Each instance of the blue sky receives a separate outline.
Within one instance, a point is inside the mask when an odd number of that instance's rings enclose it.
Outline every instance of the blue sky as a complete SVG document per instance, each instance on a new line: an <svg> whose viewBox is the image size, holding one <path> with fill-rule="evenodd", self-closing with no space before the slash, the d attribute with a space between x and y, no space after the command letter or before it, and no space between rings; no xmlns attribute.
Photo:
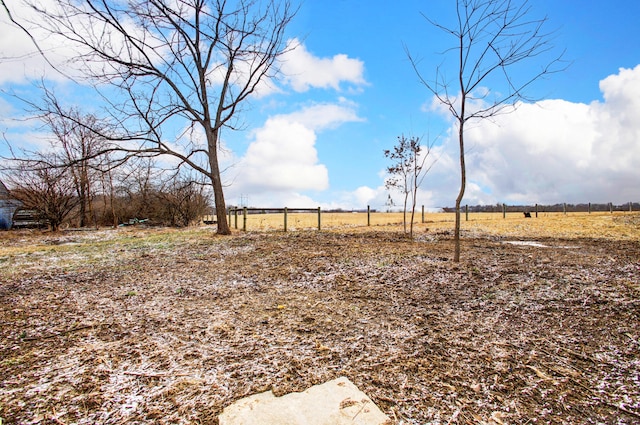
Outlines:
<svg viewBox="0 0 640 425"><path fill-rule="evenodd" d="M384 150L392 148L399 134L438 137L432 156L439 158L422 184L417 203L430 207L453 206L458 184L457 146L450 118L433 107L432 96L419 82L405 52L405 47L420 60L420 67L428 78L444 60L439 53L451 46L451 41L426 21L422 14L444 24L454 15L454 1L305 0L288 31L288 38L300 43L282 66L288 77L278 83L279 91L254 99L245 116L246 130L223 135L227 149L226 164L233 166L225 177L230 184L226 192L228 204L236 204L246 198L251 206L258 206L382 208L387 198ZM555 54L564 50L568 68L538 82L528 94L539 101L520 105L516 112L473 126L467 134L468 156L468 187L464 203L498 203L617 202L640 201L640 50L640 2L629 0L600 1L590 0L532 0L531 17L548 16L547 29L554 32ZM0 23L0 109L0 130L11 143L18 145L42 138L35 123L18 123L10 118L22 116L19 105L4 93L16 90L37 97L28 78L41 78L45 66L37 55L27 54L30 45L2 16ZM44 76L61 93L71 93L66 100L82 104L81 92L49 71ZM396 203L402 198L393 193ZM540 66L533 60L528 66Z"/></svg>

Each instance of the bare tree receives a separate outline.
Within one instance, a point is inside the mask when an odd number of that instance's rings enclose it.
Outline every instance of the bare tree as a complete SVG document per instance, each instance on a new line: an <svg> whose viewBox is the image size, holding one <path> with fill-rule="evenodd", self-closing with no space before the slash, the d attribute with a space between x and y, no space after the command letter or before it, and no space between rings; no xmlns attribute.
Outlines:
<svg viewBox="0 0 640 425"><path fill-rule="evenodd" d="M158 198L157 197L157 187L163 173L156 167L153 160L148 158L135 158L118 168L114 174L115 179L114 186L114 214L119 221L125 221L131 219L146 219L154 216L157 209Z"/></svg>
<svg viewBox="0 0 640 425"><path fill-rule="evenodd" d="M398 137L398 141L392 150L384 150L384 156L396 162L386 168L390 176L385 183L387 189L397 188L403 193L403 226L405 234L407 230L407 204L410 196L411 198L410 237L413 237L413 229L417 199L417 192L425 176L434 164L434 161L425 169L425 164L430 155L433 143L423 146L419 137L412 137L408 139L403 135Z"/></svg>
<svg viewBox="0 0 640 425"><path fill-rule="evenodd" d="M415 214L417 203L417 192L424 179L435 163L438 159L430 160L430 159L434 142L428 138L426 145L422 145L420 138L415 137L411 139L411 148L414 152L414 159L412 163L411 178L411 213L410 235L413 239L413 230ZM426 167L427 163L429 159L430 161Z"/></svg>
<svg viewBox="0 0 640 425"><path fill-rule="evenodd" d="M60 38L79 51L76 62L106 103L111 123L119 125L119 136L105 135L98 129L88 126L91 130L116 142L119 150L125 154L149 156L170 155L178 159L179 166L186 165L207 177L213 188L219 234L229 234L219 154L222 128L236 129L242 126L238 115L252 95L278 73L277 60L287 49L283 33L296 12L288 0L127 0L118 2L107 0L56 0L51 8L36 0L25 0L38 15L37 24L52 36Z"/></svg>
<svg viewBox="0 0 640 425"><path fill-rule="evenodd" d="M435 79L431 80L424 77L417 60L407 49L407 54L420 80L439 102L447 108L457 123L461 177L460 186L455 205L455 246L454 261L460 261L460 206L465 193L466 183L465 144L464 138L466 126L470 121L485 120L510 110L520 100L528 100L525 91L536 81L547 75L561 70L560 65L562 54L553 57L552 33L543 31L548 18L531 18L531 8L527 0L456 0L456 21L449 26L441 24L425 16L428 22L451 37L451 47L444 52L445 59L452 58L451 69L455 71L453 80L448 80L442 66L436 69Z"/></svg>
<svg viewBox="0 0 640 425"><path fill-rule="evenodd" d="M390 193L388 193L387 201L385 202L386 210L387 212L391 212L393 207L395 206L395 204L392 197Z"/></svg>
<svg viewBox="0 0 640 425"><path fill-rule="evenodd" d="M102 201L100 205L101 208L100 223L110 225L115 228L119 223L118 216L116 210L116 201L114 179L114 169L110 168L107 168L99 174L100 180L99 178L100 195L98 198ZM110 163L109 155L108 152L105 156L106 163Z"/></svg>
<svg viewBox="0 0 640 425"><path fill-rule="evenodd" d="M78 203L79 211L78 215L80 227L85 227L91 223L96 224L96 218L93 213L93 187L98 181L103 167L108 168L114 164L106 164L104 154L97 154L104 151L106 144L104 138L99 136L88 128L100 128L102 133L106 134L106 130L102 130L96 117L92 115L83 115L75 108L65 113L74 118L68 120L57 114L48 114L41 117L54 136L52 147L60 150L61 159L64 163L60 166L67 167L75 187Z"/></svg>
<svg viewBox="0 0 640 425"><path fill-rule="evenodd" d="M195 181L187 176L178 176L171 179L159 190L157 195L161 202L162 208L161 212L164 220L168 225L173 226L186 227L199 221L204 216L209 205L209 198L206 192L205 187L201 182Z"/></svg>
<svg viewBox="0 0 640 425"><path fill-rule="evenodd" d="M67 167L59 166L60 158L55 154L42 154L36 159L19 161L8 173L8 183L11 188L11 195L23 203L22 208L38 211L39 218L47 221L53 231L58 231L60 227L70 216L77 207L78 201L75 191L74 181Z"/></svg>
<svg viewBox="0 0 640 425"><path fill-rule="evenodd" d="M99 119L93 114L81 112L78 107L63 108L54 92L50 90L42 83L39 87L44 94L37 102L16 96L27 105L27 112L31 114L30 119L41 121L43 132L49 136L50 152L36 152L23 148L15 148L6 140L10 156L1 158L9 163L18 164L31 164L37 167L45 167L54 166L60 168L60 174L69 174L75 187L79 212L77 216L81 228L92 223L97 226L97 218L93 211L94 189L100 187L99 182L104 179L104 174L121 165L127 160L126 156L116 158L110 154L111 146L107 135L112 133L109 123Z"/></svg>

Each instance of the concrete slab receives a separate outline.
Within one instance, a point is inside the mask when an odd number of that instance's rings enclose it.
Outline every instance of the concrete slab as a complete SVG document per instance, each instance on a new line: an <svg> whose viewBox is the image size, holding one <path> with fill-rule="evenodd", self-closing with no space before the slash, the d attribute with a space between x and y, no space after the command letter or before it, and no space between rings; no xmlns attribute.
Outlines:
<svg viewBox="0 0 640 425"><path fill-rule="evenodd" d="M300 393L292 393L276 398L271 391L250 396L237 401L224 409L219 418L219 425L392 425L391 420L361 391L345 377L339 378L310 388Z"/></svg>

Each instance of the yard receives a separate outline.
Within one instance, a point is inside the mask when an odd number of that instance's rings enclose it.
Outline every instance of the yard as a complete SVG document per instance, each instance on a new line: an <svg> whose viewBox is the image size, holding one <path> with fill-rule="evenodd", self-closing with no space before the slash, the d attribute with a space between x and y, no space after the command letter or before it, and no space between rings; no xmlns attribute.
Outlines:
<svg viewBox="0 0 640 425"><path fill-rule="evenodd" d="M221 409L241 397L271 389L279 396L342 376L348 377L397 424L632 424L640 422L640 214L547 215L530 219L479 215L463 223L463 262L452 263L452 217L438 213L417 224L414 241L403 236L398 217L372 226L326 222L320 231L291 217L292 232L273 231L263 216L260 231L235 231L232 237L220 237L209 227L180 230L135 227L54 233L26 231L0 233L0 416L2 424L172 424L189 423L216 424Z"/></svg>

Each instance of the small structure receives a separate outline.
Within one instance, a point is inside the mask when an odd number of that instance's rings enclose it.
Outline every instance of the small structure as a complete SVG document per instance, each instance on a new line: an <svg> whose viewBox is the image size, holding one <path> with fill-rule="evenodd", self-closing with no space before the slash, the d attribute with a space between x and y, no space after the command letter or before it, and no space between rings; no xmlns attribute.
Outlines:
<svg viewBox="0 0 640 425"><path fill-rule="evenodd" d="M11 197L10 193L2 181L0 181L0 230L7 230L11 228L13 223L13 216L16 210L22 206L21 202Z"/></svg>
<svg viewBox="0 0 640 425"><path fill-rule="evenodd" d="M41 218L41 214L36 210L31 210L18 208L18 210L14 213L13 218L13 229L22 228L29 228L33 229L35 228L39 229L48 227L49 223L48 220Z"/></svg>
<svg viewBox="0 0 640 425"><path fill-rule="evenodd" d="M301 393L292 393L276 398L271 391L253 395L237 401L231 405L226 407L219 416L219 425L391 425L391 420L373 403L374 402L345 377L339 378L310 388Z"/></svg>

